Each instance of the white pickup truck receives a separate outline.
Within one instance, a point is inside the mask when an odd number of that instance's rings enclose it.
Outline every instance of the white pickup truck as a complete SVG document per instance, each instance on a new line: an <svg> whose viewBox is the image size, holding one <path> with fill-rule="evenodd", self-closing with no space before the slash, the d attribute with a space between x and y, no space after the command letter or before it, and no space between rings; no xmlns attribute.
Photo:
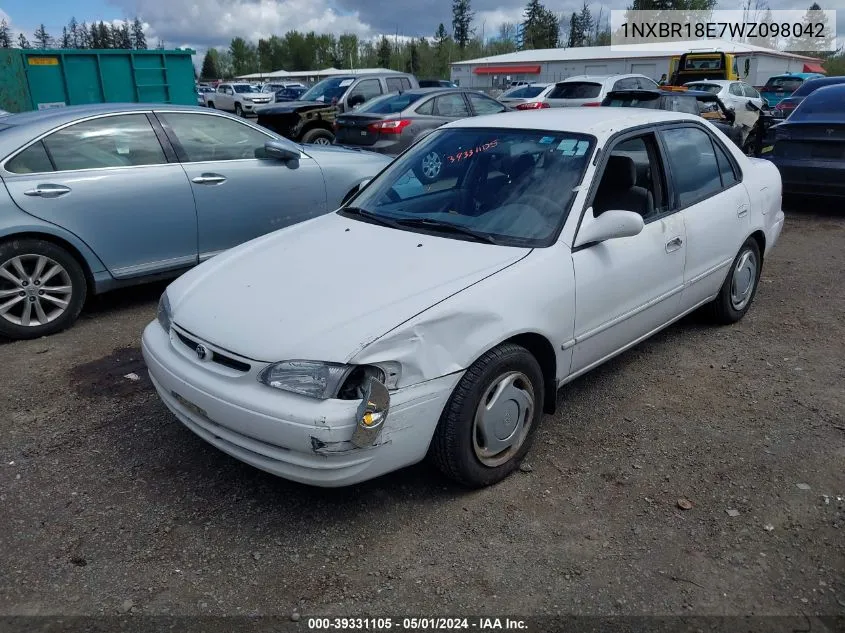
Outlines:
<svg viewBox="0 0 845 633"><path fill-rule="evenodd" d="M247 83L220 83L217 88L216 92L209 93L204 97L207 107L233 112L239 116L243 116L254 113L256 106L266 105L272 102L275 94L262 92L257 87Z"/></svg>

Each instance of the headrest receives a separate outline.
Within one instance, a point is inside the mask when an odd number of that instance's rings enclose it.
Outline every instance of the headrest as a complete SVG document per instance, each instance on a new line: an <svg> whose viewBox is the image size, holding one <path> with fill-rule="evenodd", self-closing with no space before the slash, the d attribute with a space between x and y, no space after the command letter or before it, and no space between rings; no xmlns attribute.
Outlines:
<svg viewBox="0 0 845 633"><path fill-rule="evenodd" d="M601 190L616 189L627 190L635 185L637 180L636 167L633 159L627 156L616 155L610 157L602 177Z"/></svg>

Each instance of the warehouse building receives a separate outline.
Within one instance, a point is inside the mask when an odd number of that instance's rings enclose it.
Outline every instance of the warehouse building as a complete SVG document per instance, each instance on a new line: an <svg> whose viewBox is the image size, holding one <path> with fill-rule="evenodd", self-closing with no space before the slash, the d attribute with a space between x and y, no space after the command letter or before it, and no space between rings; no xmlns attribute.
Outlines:
<svg viewBox="0 0 845 633"><path fill-rule="evenodd" d="M669 71L671 57L693 51L717 51L736 54L738 71L746 82L756 86L763 85L770 76L787 72L823 72L818 59L727 40L711 39L704 40L635 44L615 46L563 48L530 50L458 62L451 64L451 79L461 86L481 89L502 88L518 81L537 82L555 82L576 75L602 75L632 73L640 73L656 80Z"/></svg>

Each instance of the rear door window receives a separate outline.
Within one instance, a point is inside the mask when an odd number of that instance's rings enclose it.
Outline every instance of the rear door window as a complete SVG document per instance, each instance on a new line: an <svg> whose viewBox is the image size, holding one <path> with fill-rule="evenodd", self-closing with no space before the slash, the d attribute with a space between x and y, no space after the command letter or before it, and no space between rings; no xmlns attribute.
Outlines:
<svg viewBox="0 0 845 633"><path fill-rule="evenodd" d="M471 115L463 97L460 93L452 93L435 98L435 114L439 116L448 117L467 117Z"/></svg>
<svg viewBox="0 0 845 633"><path fill-rule="evenodd" d="M667 156L679 208L685 208L714 195L722 190L722 179L713 144L708 134L701 129L690 127L681 127L661 131L667 152Z"/></svg>
<svg viewBox="0 0 845 633"><path fill-rule="evenodd" d="M406 89L403 84L400 78L387 78L386 81L388 92L401 92Z"/></svg>
<svg viewBox="0 0 845 633"><path fill-rule="evenodd" d="M358 85L353 88L347 99L360 95L364 97L365 101L368 101L373 98L382 94L382 90L381 85L378 79L367 79L361 81Z"/></svg>
<svg viewBox="0 0 845 633"><path fill-rule="evenodd" d="M103 117L74 124L52 133L44 139L44 143L57 171L63 171L163 164L167 161L160 143L145 114L129 114L125 115Z"/></svg>

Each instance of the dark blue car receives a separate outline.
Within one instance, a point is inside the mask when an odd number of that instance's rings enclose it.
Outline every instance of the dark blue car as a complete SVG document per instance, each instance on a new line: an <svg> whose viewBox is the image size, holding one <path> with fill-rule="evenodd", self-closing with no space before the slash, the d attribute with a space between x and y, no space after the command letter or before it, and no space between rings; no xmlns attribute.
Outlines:
<svg viewBox="0 0 845 633"><path fill-rule="evenodd" d="M821 88L813 92L803 100L786 121L774 127L774 145L770 159L779 169L782 177L784 193L788 193L836 197L845 197L845 85L841 84Z"/></svg>

